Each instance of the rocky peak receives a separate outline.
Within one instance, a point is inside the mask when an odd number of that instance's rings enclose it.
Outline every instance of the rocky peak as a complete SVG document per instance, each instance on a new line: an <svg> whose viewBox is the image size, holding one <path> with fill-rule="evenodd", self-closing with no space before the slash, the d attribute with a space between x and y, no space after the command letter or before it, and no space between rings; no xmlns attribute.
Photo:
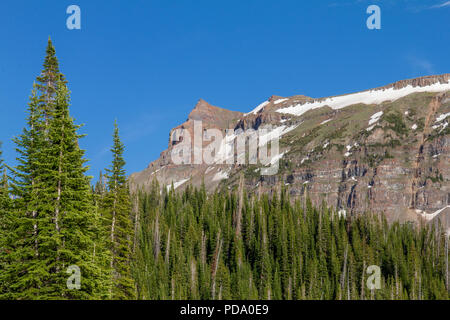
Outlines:
<svg viewBox="0 0 450 320"><path fill-rule="evenodd" d="M201 121L201 125L204 130L207 129L213 128L221 130L232 129L234 128L237 122L244 114L240 112L232 111L214 106L202 99L199 99L193 110L189 114L188 118L185 122L171 130L169 141L169 148L177 144L177 141L173 140L173 132L178 129L185 129L193 138L194 132L194 121Z"/></svg>
<svg viewBox="0 0 450 320"><path fill-rule="evenodd" d="M202 99L199 100L194 108L190 113L187 120L200 120L206 123L212 127L217 127L222 128L225 123L228 123L229 120L241 117L243 114L240 112L232 111L214 106Z"/></svg>
<svg viewBox="0 0 450 320"><path fill-rule="evenodd" d="M447 73L447 74L428 76L421 77L412 79L408 79L395 82L380 88L381 89L390 89L388 88L400 89L410 85L410 86L415 87L423 87L428 86L439 83L448 83L450 80L450 73Z"/></svg>
<svg viewBox="0 0 450 320"><path fill-rule="evenodd" d="M210 114L214 112L215 107L211 105L206 101L202 99L199 99L193 110L192 110L188 116L188 119L197 120L202 120L204 116Z"/></svg>
<svg viewBox="0 0 450 320"><path fill-rule="evenodd" d="M284 99L285 97L278 96L276 95L272 95L268 100L269 102L273 102L278 100L280 99Z"/></svg>
<svg viewBox="0 0 450 320"><path fill-rule="evenodd" d="M144 171L132 175L133 188L141 187L148 188L154 178L166 185L177 182L180 189L191 183L199 187L204 181L207 190L232 188L238 183L240 174L244 173L246 186L249 192L275 192L284 184L293 198L307 196L318 206L323 200L349 214L365 212L385 212L389 220L417 221L423 218L428 222L444 215L448 219L450 204L450 138L449 134L450 106L449 73L399 81L388 85L363 91L363 98L358 97L358 93L343 94L345 106L329 106L340 97L332 97L315 99L301 95L286 97L274 95L248 113L235 112L216 107L201 99L197 103L185 122L174 129L183 128L193 136L194 121L201 120L203 129L216 128L220 130L231 129L257 129L262 125L270 124L280 129L281 134L280 145L283 162L275 176L262 176L258 174L261 167L220 163L195 165L176 165L171 162L170 151L179 140L169 141L168 149ZM308 102L314 103L328 101L317 108L311 108L301 113L281 113L280 108L301 107ZM408 87L427 87L442 84L421 90L406 90L405 96L391 97L389 92L376 92L391 89L399 90ZM367 96L373 99L374 103L367 103ZM203 147L210 142L204 141Z"/></svg>

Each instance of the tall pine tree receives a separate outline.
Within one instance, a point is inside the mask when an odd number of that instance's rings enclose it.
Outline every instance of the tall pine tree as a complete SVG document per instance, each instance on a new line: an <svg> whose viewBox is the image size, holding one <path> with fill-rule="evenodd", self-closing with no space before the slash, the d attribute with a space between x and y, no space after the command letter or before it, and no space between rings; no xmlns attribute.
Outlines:
<svg viewBox="0 0 450 320"><path fill-rule="evenodd" d="M79 148L78 139L83 136L77 133L80 126L75 125L69 111L69 93L63 76L60 72L53 45L49 39L43 70L34 88L30 99L27 125L22 134L15 139L19 155L12 186L13 193L16 199L10 228L14 228L14 246L4 278L9 285L8 293L3 297L19 299L85 299L102 297L105 291L102 285L102 271L96 262L94 241L98 226L95 215L89 181L85 174L86 170L83 150ZM67 272L69 266L77 266L81 273L81 287L77 290L67 285L70 276Z"/></svg>
<svg viewBox="0 0 450 320"><path fill-rule="evenodd" d="M113 157L110 167L106 169L107 185L108 190L102 205L105 218L108 222L111 257L110 261L111 277L110 291L109 295L110 299L129 299L135 296L134 282L131 276L133 229L131 209L131 204L129 188L124 167L125 163L123 156L124 146L120 139L116 121L114 125L113 142L113 146L111 150Z"/></svg>
<svg viewBox="0 0 450 320"><path fill-rule="evenodd" d="M4 239L9 245L8 263L1 277L2 282L7 283L9 288L2 297L10 299L23 299L36 297L42 285L41 281L45 276L45 261L40 261L39 250L39 197L42 190L38 179L39 163L38 157L44 140L42 132L42 114L39 101L37 85L34 83L28 107L27 127L23 129L22 133L13 139L16 145L16 151L19 155L16 159L18 164L13 169L13 179L11 185L14 205L9 216L6 235Z"/></svg>
<svg viewBox="0 0 450 320"><path fill-rule="evenodd" d="M7 278L4 278L3 276L7 267L10 262L9 258L11 250L11 244L7 241L11 239L10 234L12 230L10 227L10 220L11 200L9 194L8 179L6 175L6 169L2 157L2 152L0 149L0 172L2 175L0 178L0 297L7 293L8 289L8 285ZM1 147L1 141L0 144Z"/></svg>
<svg viewBox="0 0 450 320"><path fill-rule="evenodd" d="M46 54L43 65L43 69L40 75L36 78L37 82L37 88L40 92L39 101L39 106L43 114L44 120L44 125L46 129L49 124L49 120L52 109L52 105L54 101L56 93L58 82L60 81L66 84L67 82L65 79L64 75L60 72L58 60L56 56L56 52L50 37L49 37L47 46L46 50Z"/></svg>

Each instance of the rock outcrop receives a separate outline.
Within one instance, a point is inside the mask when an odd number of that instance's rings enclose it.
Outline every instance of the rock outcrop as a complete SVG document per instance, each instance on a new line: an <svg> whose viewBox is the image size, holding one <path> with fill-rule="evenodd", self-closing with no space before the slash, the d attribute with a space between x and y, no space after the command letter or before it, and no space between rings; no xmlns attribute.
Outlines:
<svg viewBox="0 0 450 320"><path fill-rule="evenodd" d="M204 182L208 191L219 189L226 191L237 186L242 175L248 193L266 192L270 194L286 187L292 199L308 197L319 206L324 200L344 213L350 215L371 211L385 213L389 220L442 223L447 223L450 205L450 133L448 124L450 120L450 74L401 81L385 86L355 94L334 97L315 99L304 96L283 97L273 96L249 113L234 112L212 106L201 99L189 115L186 122L171 131L168 149L162 152L160 158L151 163L147 169L130 177L133 190L149 187L154 178L161 184L181 190L189 184L199 186ZM170 154L181 140L173 133L178 129L184 129L194 137L194 121L202 121L202 130L216 128L225 136L227 128L234 131L233 139L243 130L256 130L269 124L280 135L280 155L276 158L280 166L275 175L261 175L262 164L237 163L237 151L234 149L234 162L174 164ZM212 140L202 140L201 147L206 148Z"/></svg>

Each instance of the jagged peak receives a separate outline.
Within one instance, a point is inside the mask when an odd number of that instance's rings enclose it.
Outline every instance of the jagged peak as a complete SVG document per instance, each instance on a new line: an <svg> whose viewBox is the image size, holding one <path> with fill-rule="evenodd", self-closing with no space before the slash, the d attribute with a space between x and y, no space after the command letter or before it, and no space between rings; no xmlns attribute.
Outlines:
<svg viewBox="0 0 450 320"><path fill-rule="evenodd" d="M198 108L203 108L214 107L205 100L201 98L197 101L197 102L194 108L194 110Z"/></svg>
<svg viewBox="0 0 450 320"><path fill-rule="evenodd" d="M205 118L205 116L209 117L210 118L219 113L220 113L222 117L225 113L234 114L232 115L237 116L242 113L235 111L233 111L215 106L212 105L206 101L204 99L200 98L194 108L190 113L188 117L188 119L195 120L200 120Z"/></svg>
<svg viewBox="0 0 450 320"><path fill-rule="evenodd" d="M213 106L203 99L200 98L197 102L195 106L191 111L188 116L188 119L196 120L200 120L201 119L203 114L211 112L213 112L215 108L218 108L214 106Z"/></svg>

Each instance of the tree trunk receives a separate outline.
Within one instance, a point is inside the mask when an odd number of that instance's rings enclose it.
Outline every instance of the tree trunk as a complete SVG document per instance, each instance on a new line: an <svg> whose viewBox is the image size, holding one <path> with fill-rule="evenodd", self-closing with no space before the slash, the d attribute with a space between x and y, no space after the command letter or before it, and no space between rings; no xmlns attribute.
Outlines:
<svg viewBox="0 0 450 320"><path fill-rule="evenodd" d="M216 281L215 283L216 277L216 275L218 268L220 258L220 254L222 245L222 240L220 237L220 229L217 236L216 247L214 258L212 265L212 298L214 301L215 297L215 289Z"/></svg>

